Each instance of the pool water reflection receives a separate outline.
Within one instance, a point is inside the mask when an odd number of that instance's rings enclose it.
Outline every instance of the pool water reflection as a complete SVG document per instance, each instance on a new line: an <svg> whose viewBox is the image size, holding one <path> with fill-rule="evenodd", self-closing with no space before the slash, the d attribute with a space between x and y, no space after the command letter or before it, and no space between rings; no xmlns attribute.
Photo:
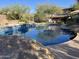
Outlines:
<svg viewBox="0 0 79 59"><path fill-rule="evenodd" d="M65 30L63 30L58 26L36 26L32 27L28 26L25 24L24 24L20 26L8 27L4 28L0 28L0 35L8 35L6 36L13 35L17 35L22 36L26 38L27 37L32 38L30 39L35 40L41 43L46 46L49 45L53 45L65 42L71 40L70 38L74 35L73 34Z"/></svg>

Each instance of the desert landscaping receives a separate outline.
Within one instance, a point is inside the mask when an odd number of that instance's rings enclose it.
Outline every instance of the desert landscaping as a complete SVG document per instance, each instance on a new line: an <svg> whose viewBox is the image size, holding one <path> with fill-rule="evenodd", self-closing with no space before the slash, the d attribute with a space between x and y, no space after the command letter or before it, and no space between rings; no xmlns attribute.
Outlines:
<svg viewBox="0 0 79 59"><path fill-rule="evenodd" d="M79 59L79 0L47 0L27 0L29 1L23 0L1 0L0 3L0 59Z"/></svg>

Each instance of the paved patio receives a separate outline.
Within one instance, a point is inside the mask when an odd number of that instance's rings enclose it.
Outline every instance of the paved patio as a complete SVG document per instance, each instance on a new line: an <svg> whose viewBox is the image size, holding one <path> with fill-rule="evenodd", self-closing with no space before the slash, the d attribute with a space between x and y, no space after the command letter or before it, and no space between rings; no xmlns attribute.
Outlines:
<svg viewBox="0 0 79 59"><path fill-rule="evenodd" d="M79 59L79 33L77 33L77 36L72 40L61 44L55 45L53 45L49 47L52 52L53 54L54 52L55 58L56 59Z"/></svg>

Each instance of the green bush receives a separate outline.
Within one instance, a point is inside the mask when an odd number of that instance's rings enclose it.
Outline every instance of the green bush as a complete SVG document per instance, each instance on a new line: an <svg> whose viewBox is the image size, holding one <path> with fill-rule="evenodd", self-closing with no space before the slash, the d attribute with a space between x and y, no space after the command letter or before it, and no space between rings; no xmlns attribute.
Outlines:
<svg viewBox="0 0 79 59"><path fill-rule="evenodd" d="M19 5L15 5L13 6L8 7L4 8L3 7L0 11L0 14L2 14L6 15L8 19L17 20L21 19L22 15L29 12L29 7L27 7Z"/></svg>
<svg viewBox="0 0 79 59"><path fill-rule="evenodd" d="M52 5L46 4L41 5L37 6L36 12L34 18L35 22L47 22L47 20L45 20L49 17L47 15L60 14L64 13L63 12L63 10L59 7Z"/></svg>

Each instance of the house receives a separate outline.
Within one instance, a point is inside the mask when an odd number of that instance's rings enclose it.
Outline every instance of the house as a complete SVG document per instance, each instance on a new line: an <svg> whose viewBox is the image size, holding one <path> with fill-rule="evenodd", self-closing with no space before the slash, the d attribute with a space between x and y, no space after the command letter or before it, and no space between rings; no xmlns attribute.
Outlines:
<svg viewBox="0 0 79 59"><path fill-rule="evenodd" d="M74 10L76 11L72 11L71 14L79 14L79 10Z"/></svg>
<svg viewBox="0 0 79 59"><path fill-rule="evenodd" d="M72 9L74 8L64 8L63 10L65 15L66 14L67 14L75 10Z"/></svg>
<svg viewBox="0 0 79 59"><path fill-rule="evenodd" d="M62 21L63 20L64 22L66 18L67 20L68 16L69 15L63 14L52 14L54 15L49 15L48 17L48 21L55 24Z"/></svg>

